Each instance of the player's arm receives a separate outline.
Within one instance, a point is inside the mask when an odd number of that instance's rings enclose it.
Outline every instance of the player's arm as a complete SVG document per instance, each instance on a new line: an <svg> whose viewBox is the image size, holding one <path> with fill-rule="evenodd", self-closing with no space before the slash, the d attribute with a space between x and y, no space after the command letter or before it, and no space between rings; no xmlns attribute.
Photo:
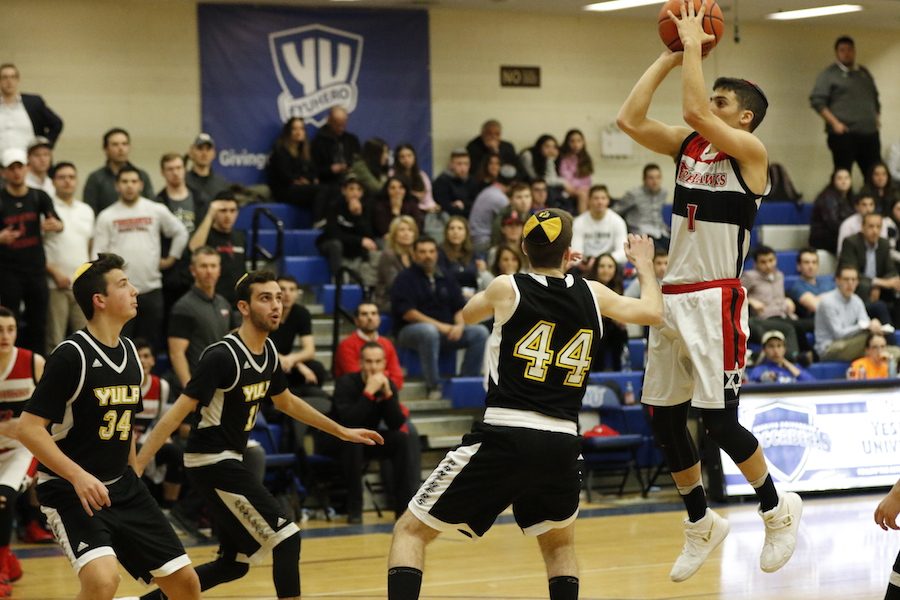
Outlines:
<svg viewBox="0 0 900 600"><path fill-rule="evenodd" d="M462 316L465 323L470 324L480 323L492 317L502 320L506 318L515 300L515 295L509 275L500 275L491 282L486 289L474 295L466 304L462 310Z"/></svg>
<svg viewBox="0 0 900 600"><path fill-rule="evenodd" d="M685 139L691 132L687 127L671 126L650 118L647 115L654 93L671 70L681 64L682 52L673 53L666 49L644 73L635 85L619 111L616 122L619 128L643 146L653 151L673 157L677 156Z"/></svg>
<svg viewBox="0 0 900 600"><path fill-rule="evenodd" d="M271 396L275 407L280 411L299 421L345 441L369 445L384 444L384 439L377 432L366 429L344 427L320 412L285 388L282 392Z"/></svg>
<svg viewBox="0 0 900 600"><path fill-rule="evenodd" d="M653 256L654 250L653 241L647 236L640 236L629 234L625 249L628 259L637 269L641 292L640 299L620 296L599 282L589 281L588 283L594 293L603 314L621 322L653 326L662 324L663 309L661 292L653 268Z"/></svg>
<svg viewBox="0 0 900 600"><path fill-rule="evenodd" d="M142 444L141 451L137 454L134 469L140 477L149 462L155 455L161 446L166 443L172 434L190 414L194 412L198 404L198 400L182 394L178 399L165 413L158 421Z"/></svg>
<svg viewBox="0 0 900 600"><path fill-rule="evenodd" d="M715 39L712 35L705 33L701 25L705 7L705 3L695 16L692 2L687 4L688 12L679 18L674 18L684 47L682 66L682 81L683 115L686 123L712 144L717 149L735 158L742 166L747 165L751 170L766 169L768 160L766 150L762 142L750 132L732 127L711 112L702 69L702 45ZM717 103L722 100L714 99Z"/></svg>
<svg viewBox="0 0 900 600"><path fill-rule="evenodd" d="M898 481L877 507L874 514L874 520L883 530L892 529L896 530L900 529L896 522L896 518L900 510L900 481Z"/></svg>

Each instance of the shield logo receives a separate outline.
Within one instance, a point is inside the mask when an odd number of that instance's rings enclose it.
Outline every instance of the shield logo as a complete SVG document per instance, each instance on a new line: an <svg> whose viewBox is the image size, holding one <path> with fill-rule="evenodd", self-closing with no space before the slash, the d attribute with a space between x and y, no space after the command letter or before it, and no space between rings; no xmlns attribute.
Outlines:
<svg viewBox="0 0 900 600"><path fill-rule="evenodd" d="M783 481L793 481L801 475L811 450L817 445L817 432L814 425L815 407L791 404L783 401L777 401L759 408L753 418L751 429L763 448L774 477Z"/></svg>
<svg viewBox="0 0 900 600"><path fill-rule="evenodd" d="M317 127L324 125L330 108L340 106L351 112L355 109L358 99L357 80L361 64L364 38L359 35L319 24L313 24L269 34L269 45L276 76L282 89L277 101L280 116L283 121L296 116Z"/></svg>

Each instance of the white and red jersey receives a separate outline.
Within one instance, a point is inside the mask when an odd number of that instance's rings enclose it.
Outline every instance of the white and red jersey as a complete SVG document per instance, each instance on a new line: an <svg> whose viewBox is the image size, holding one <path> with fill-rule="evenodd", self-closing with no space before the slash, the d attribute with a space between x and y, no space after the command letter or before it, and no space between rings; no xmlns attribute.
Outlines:
<svg viewBox="0 0 900 600"><path fill-rule="evenodd" d="M134 425L139 426L146 432L162 413L168 400L169 392L169 384L155 375L150 375L149 377L145 377L142 385L141 392L143 403L143 410L134 416Z"/></svg>
<svg viewBox="0 0 900 600"><path fill-rule="evenodd" d="M672 220L668 269L663 284L681 284L740 278L750 245L750 235L762 196L769 192L771 185L768 181L763 195L753 193L745 183L736 160L725 153L712 150L710 142L695 132L686 138L678 157Z"/></svg>
<svg viewBox="0 0 900 600"><path fill-rule="evenodd" d="M34 366L34 355L30 350L14 347L12 351L12 356L5 370L0 373L0 420L4 420L19 417L26 403L31 397L36 385ZM0 434L0 447L7 447L14 441Z"/></svg>

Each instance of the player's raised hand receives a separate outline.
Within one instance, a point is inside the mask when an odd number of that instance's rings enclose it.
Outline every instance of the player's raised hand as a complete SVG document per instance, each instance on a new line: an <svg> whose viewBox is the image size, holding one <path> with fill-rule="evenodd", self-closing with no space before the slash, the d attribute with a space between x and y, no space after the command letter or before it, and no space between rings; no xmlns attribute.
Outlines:
<svg viewBox="0 0 900 600"><path fill-rule="evenodd" d="M569 256L569 260L565 268L567 272L576 266L582 261L583 257L583 253L579 251L571 250Z"/></svg>
<svg viewBox="0 0 900 600"><path fill-rule="evenodd" d="M693 0L684 0L681 5L680 10L680 18L672 13L672 11L668 11L669 18L675 23L683 46L687 47L689 43L695 43L699 46L709 43L715 43L716 39L715 36L705 32L702 25L704 16L707 9L706 1L702 0L699 11L695 11Z"/></svg>
<svg viewBox="0 0 900 600"><path fill-rule="evenodd" d="M88 472L82 470L79 474L70 481L84 509L89 516L93 516L93 511L100 511L103 506L111 506L108 490L104 484Z"/></svg>
<svg viewBox="0 0 900 600"><path fill-rule="evenodd" d="M874 522L884 530L892 529L896 530L900 529L896 522L897 515L900 513L900 482L898 482L879 504L874 513Z"/></svg>
<svg viewBox="0 0 900 600"><path fill-rule="evenodd" d="M628 234L624 247L625 253L628 260L638 268L647 262L652 263L655 250L654 242L648 235L642 235Z"/></svg>
<svg viewBox="0 0 900 600"><path fill-rule="evenodd" d="M350 429L342 427L338 437L344 441L369 445L384 445L384 438L377 432L371 430L358 428Z"/></svg>

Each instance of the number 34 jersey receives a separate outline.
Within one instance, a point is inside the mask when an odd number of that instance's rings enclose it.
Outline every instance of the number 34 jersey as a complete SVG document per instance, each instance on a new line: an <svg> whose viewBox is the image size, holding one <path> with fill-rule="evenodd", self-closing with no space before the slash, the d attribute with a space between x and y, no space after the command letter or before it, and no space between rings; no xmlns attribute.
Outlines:
<svg viewBox="0 0 900 600"><path fill-rule="evenodd" d="M488 409L497 408L536 412L545 416L577 422L596 347L602 334L599 307L586 281L572 275L556 278L531 273L512 275L511 281L516 297L513 313L505 322L495 321L487 349L488 388L486 402Z"/></svg>
<svg viewBox="0 0 900 600"><path fill-rule="evenodd" d="M240 458L255 423L261 402L281 393L287 388L286 378L280 365L274 343L267 338L262 354L254 355L236 333L227 335L220 341L206 348L190 381L184 391L185 395L198 401L200 406L188 440L185 455L185 465L189 467L205 466L229 458Z"/></svg>
<svg viewBox="0 0 900 600"><path fill-rule="evenodd" d="M49 432L62 452L89 473L105 483L124 475L130 453L133 417L143 409L141 394L143 371L133 343L128 338L120 338L116 347L107 347L84 329L74 333L57 347L47 360L44 372L24 410L50 421ZM46 476L55 477L50 469L41 463L38 470Z"/></svg>

